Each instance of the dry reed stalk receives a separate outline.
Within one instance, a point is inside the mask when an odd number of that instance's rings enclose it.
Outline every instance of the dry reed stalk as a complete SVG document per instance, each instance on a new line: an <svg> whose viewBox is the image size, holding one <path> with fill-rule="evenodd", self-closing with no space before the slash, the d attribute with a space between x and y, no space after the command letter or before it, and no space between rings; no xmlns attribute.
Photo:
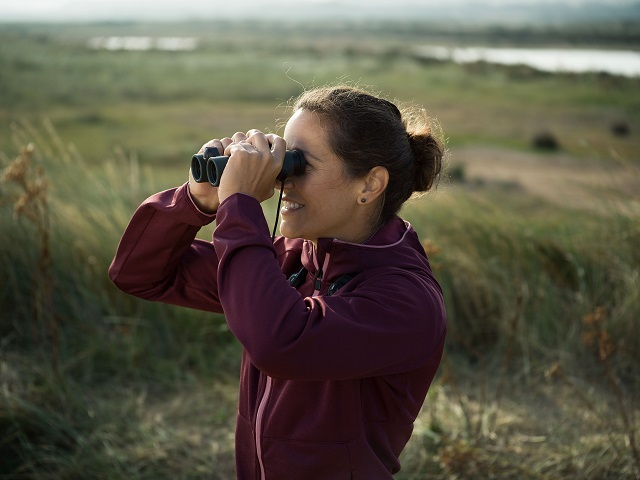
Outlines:
<svg viewBox="0 0 640 480"><path fill-rule="evenodd" d="M33 166L33 160L35 149L33 144L28 144L12 162L4 168L0 177L0 183L7 185L14 184L18 189L6 190L6 199L0 199L0 205L12 203L15 218L22 217L26 219L35 226L39 248L38 261L31 280L32 288L32 303L34 311L33 333L34 343L42 343L50 348L52 364L57 366L59 349L59 328L54 310L53 292L52 257L50 246L51 230L48 197L50 183L42 166Z"/></svg>
<svg viewBox="0 0 640 480"><path fill-rule="evenodd" d="M583 315L583 331L582 338L584 345L592 350L599 362L603 365L606 379L612 390L617 403L618 410L623 424L629 449L634 462L636 474L640 479L640 451L637 444L634 417L635 411L627 405L625 392L622 387L622 383L613 366L611 360L615 354L623 351L607 331L605 326L606 313L604 307L599 307L594 312Z"/></svg>

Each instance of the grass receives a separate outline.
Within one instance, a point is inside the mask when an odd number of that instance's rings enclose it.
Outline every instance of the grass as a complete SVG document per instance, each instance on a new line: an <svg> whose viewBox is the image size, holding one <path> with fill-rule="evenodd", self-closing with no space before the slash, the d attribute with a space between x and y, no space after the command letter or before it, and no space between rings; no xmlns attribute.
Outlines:
<svg viewBox="0 0 640 480"><path fill-rule="evenodd" d="M9 122L25 117L33 123L46 115L65 138L71 138L80 150L98 158L109 156L116 145L139 153L143 161L159 158L166 162L186 154L205 134L228 135L226 128L245 128L246 122L273 129L275 117L283 117L275 102L284 102L301 91L302 86L333 81L340 77L370 85L394 97L419 103L436 112L446 126L455 145L467 138L475 143L481 135L488 142L525 148L539 128L552 128L569 137L568 148L574 149L576 141L593 138L593 131L585 131L577 140L571 138L575 126L585 123L585 113L592 129L595 120L601 123L599 138L608 132L610 121L621 118L638 125L637 80L594 75L580 76L557 76L526 70L490 67L482 64L463 66L419 61L412 56L412 44L430 42L430 37L412 36L377 37L369 49L342 34L312 32L294 48L289 36L247 31L247 25L239 24L220 41L205 29L196 35L193 29L177 31L202 38L198 50L179 54L168 52L106 52L86 49L86 43L91 36L113 34L137 34L135 27L89 28L82 26L43 28L28 35L5 27L1 32L0 71L12 73L1 75L0 125L4 125L0 142L6 143ZM235 120L224 115L239 102L244 105L247 115ZM637 140L624 149L629 152L638 147ZM157 146L159 137L165 138L162 152ZM607 150L595 154L608 156ZM41 81L46 72L46 85Z"/></svg>
<svg viewBox="0 0 640 480"><path fill-rule="evenodd" d="M234 478L233 433L240 348L221 317L142 301L120 294L105 275L120 236L136 206L150 194L186 181L189 157L206 139L257 126L271 131L286 117L285 102L308 83L323 83L345 75L397 97L426 104L445 126L457 181L443 179L437 191L409 204L402 213L421 235L435 271L444 288L450 323L446 357L405 453L399 479L447 478L600 479L638 478L639 340L637 333L640 226L637 207L638 117L637 81L597 76L558 76L480 65L422 64L411 57L398 35L380 36L365 50L340 29L325 37L312 36L296 47L256 30L251 36L230 35L217 47L207 35L200 50L184 54L87 51L86 38L108 32L153 32L153 25L91 27L0 27L0 86L8 93L0 99L1 144L0 229L0 478ZM569 205L525 189L522 177L498 182L491 171L481 178L467 178L455 155L461 148L478 156L508 153L516 162L523 152L557 175L554 162L573 165L576 171L605 165L614 176L625 166L629 190L606 190L604 184L582 185L583 203ZM560 138L561 153L536 153L530 145L531 136L544 127ZM618 117L628 120L631 133L625 137L612 136L609 123ZM272 200L264 206L271 225L275 206ZM180 34L182 26L165 28ZM211 226L199 234L211 237Z"/></svg>

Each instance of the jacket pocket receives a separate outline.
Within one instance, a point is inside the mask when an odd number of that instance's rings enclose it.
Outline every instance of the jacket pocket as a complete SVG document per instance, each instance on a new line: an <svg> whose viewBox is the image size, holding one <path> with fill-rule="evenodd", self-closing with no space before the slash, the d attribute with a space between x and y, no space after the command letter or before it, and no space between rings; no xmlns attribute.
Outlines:
<svg viewBox="0 0 640 480"><path fill-rule="evenodd" d="M351 480L353 475L348 443L333 443L288 441L269 439L265 439L263 450L266 478L271 479L340 480Z"/></svg>
<svg viewBox="0 0 640 480"><path fill-rule="evenodd" d="M290 442L331 443L335 444L344 443L354 440L360 433L362 423L360 410L359 383L351 381L332 381L328 382L302 381L290 381L274 379L264 425L264 437Z"/></svg>

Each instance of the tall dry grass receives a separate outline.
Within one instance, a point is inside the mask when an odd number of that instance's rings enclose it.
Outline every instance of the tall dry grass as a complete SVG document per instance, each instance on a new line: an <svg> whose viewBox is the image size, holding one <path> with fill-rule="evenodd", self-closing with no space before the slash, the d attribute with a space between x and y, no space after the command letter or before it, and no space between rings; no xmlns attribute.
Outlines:
<svg viewBox="0 0 640 480"><path fill-rule="evenodd" d="M156 189L154 171L123 151L90 164L73 146L64 143L49 123L38 126L25 123L13 126L14 141L24 147L16 158L4 157L1 189L0 288L0 385L0 472L7 478L233 478L233 423L239 350L221 317L135 300L115 290L105 275L119 237L137 204ZM633 212L583 213L568 209L534 207L515 190L482 190L461 184L407 208L405 214L424 237L424 243L445 293L450 331L445 362L403 457L402 479L443 478L634 478L638 471L637 408L639 394L637 317L640 310L640 295L637 286L640 257L640 222Z"/></svg>
<svg viewBox="0 0 640 480"><path fill-rule="evenodd" d="M405 211L419 231L429 232L425 245L444 290L449 314L449 342L441 376L420 418L405 457L412 473L398 478L421 478L420 473L431 464L433 478L635 478L639 477L638 446L640 386L637 323L640 306L640 291L637 287L640 270L640 218L629 198L621 209L617 198L611 200L611 207L587 211L545 203L529 198L516 186L453 185L453 191L436 195L428 212Z"/></svg>
<svg viewBox="0 0 640 480"><path fill-rule="evenodd" d="M153 170L139 167L136 158L118 151L98 164L89 164L72 145L65 145L49 123L37 126L26 124L13 125L15 143L26 146L16 158L2 158L0 264L0 331L3 337L0 346L0 474L15 478L158 478L144 466L175 462L165 454L157 458L143 447L156 441L151 439L165 424L147 417L145 397L162 398L164 387L174 392L181 386L197 384L199 376L226 378L226 369L233 371L237 349L221 317L187 312L128 298L116 291L105 274L121 234L137 204L155 189ZM230 418L228 406L219 401L208 413L220 425ZM185 464L173 465L174 472L186 468ZM223 415L216 413L224 404Z"/></svg>

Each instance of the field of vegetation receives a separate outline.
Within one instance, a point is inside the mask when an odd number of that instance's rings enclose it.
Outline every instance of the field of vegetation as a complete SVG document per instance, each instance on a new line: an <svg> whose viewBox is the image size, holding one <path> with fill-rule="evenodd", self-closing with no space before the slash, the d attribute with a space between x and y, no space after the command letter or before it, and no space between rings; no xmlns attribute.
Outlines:
<svg viewBox="0 0 640 480"><path fill-rule="evenodd" d="M447 137L448 167L435 192L413 201L402 212L420 234L446 296L450 327L444 361L403 456L399 480L454 479L640 479L640 79L598 74L546 74L524 67L497 67L482 63L463 66L419 58L413 47L428 44L511 44L522 38L533 45L639 48L640 32L630 26L557 28L548 30L444 29L420 25L335 24L318 30L251 21L246 23L45 25L0 25L0 479L235 479L233 444L240 348L220 316L141 301L117 291L105 274L124 228L137 205L150 194L185 182L191 156L206 140L256 128L282 133L288 101L306 87L342 82L366 86L404 102L424 105L442 124ZM113 36L194 37L198 45L191 51L112 51L89 48L91 38ZM265 215L272 222L275 204L265 203ZM199 234L210 239L211 227Z"/></svg>

